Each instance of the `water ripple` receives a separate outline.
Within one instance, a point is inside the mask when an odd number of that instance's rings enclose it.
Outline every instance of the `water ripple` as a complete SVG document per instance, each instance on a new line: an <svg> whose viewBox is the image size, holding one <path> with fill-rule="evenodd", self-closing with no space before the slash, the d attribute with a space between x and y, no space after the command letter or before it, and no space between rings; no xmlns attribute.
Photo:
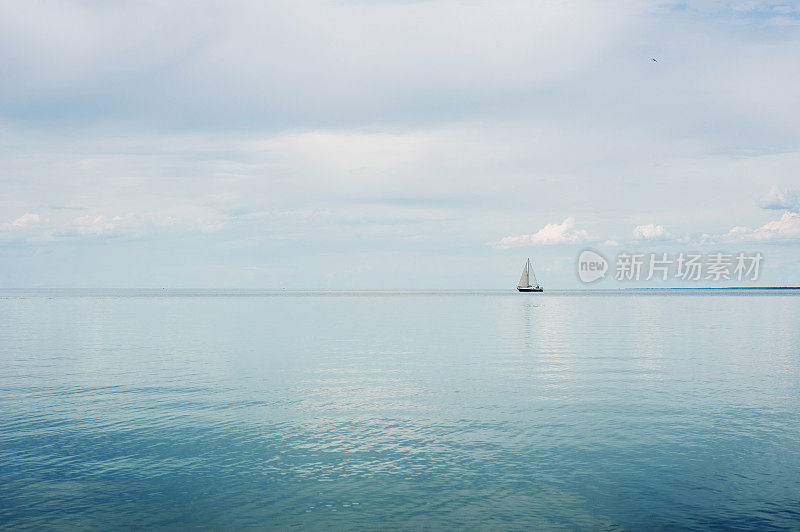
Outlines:
<svg viewBox="0 0 800 532"><path fill-rule="evenodd" d="M800 525L800 329L800 299L795 295L552 293L533 299L507 293L342 293L66 291L6 294L0 301L0 508L0 527L9 529L144 528L404 528L709 529L797 529Z"/></svg>

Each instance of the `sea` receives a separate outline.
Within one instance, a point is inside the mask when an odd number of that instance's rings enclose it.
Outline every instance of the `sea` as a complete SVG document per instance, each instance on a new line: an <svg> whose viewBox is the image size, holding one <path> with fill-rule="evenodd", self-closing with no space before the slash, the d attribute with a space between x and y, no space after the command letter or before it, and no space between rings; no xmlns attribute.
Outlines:
<svg viewBox="0 0 800 532"><path fill-rule="evenodd" d="M492 291L25 290L1 290L0 295L0 530L210 529L215 530L299 529L716 530L800 530L800 290L643 290L549 291L539 294Z"/></svg>

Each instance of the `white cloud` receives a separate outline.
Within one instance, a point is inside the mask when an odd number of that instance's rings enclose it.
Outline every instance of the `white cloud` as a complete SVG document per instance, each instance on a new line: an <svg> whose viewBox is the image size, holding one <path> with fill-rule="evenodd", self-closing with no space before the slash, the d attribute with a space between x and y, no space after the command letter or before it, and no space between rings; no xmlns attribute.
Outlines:
<svg viewBox="0 0 800 532"><path fill-rule="evenodd" d="M800 211L800 197L796 191L783 189L774 184L769 191L761 198L760 205L763 209L785 210Z"/></svg>
<svg viewBox="0 0 800 532"><path fill-rule="evenodd" d="M668 240L674 237L663 226L652 224L639 225L634 228L632 236L634 240Z"/></svg>
<svg viewBox="0 0 800 532"><path fill-rule="evenodd" d="M26 213L15 220L1 224L0 225L0 229L6 230L28 228L33 227L39 224L41 220L40 216L38 214L30 213Z"/></svg>
<svg viewBox="0 0 800 532"><path fill-rule="evenodd" d="M269 2L238 0L233 8L217 0L181 4L123 2L100 9L72 2L47 7L30 2L0 2L0 47L10 51L0 61L10 74L0 91L19 99L96 91L97 86L113 85L116 90L92 93L116 101L122 109L158 114L162 110L204 109L206 116L239 114L250 117L259 114L273 120L273 114L314 115L314 111L352 116L360 110L374 117L376 104L386 103L404 114L423 97L469 102L492 93L540 87L571 76L595 61L634 26L648 6L624 0L614 10L592 0L526 2L514 0L501 3L481 1L359 2L274 0ZM424 106L429 114L436 107Z"/></svg>
<svg viewBox="0 0 800 532"><path fill-rule="evenodd" d="M277 136L254 142L243 143L244 152L249 151L253 156L269 162L272 168L280 168L288 174L322 181L326 187L334 189L345 187L359 191L369 187L373 190L378 187L390 187L399 180L406 181L412 176L420 172L418 165L433 143L442 139L429 132L409 132L397 134L376 132L328 131L311 131Z"/></svg>
<svg viewBox="0 0 800 532"><path fill-rule="evenodd" d="M128 237L137 238L147 235L168 232L190 232L211 233L219 231L229 223L230 218L220 213L188 204L177 205L172 208L144 213L107 214L93 213L70 218L58 210L53 218L44 218L37 214L27 213L11 222L0 224L0 228L5 234L7 239L20 239L30 242L39 243L65 239L108 237Z"/></svg>
<svg viewBox="0 0 800 532"><path fill-rule="evenodd" d="M607 240L606 240L600 244L601 246L606 247L617 247L620 245L618 241L611 239Z"/></svg>
<svg viewBox="0 0 800 532"><path fill-rule="evenodd" d="M73 222L74 230L78 233L84 235L101 235L115 233L118 229L123 221L122 217L118 216L111 217L101 216L86 215L76 218ZM126 217L129 221L132 217Z"/></svg>
<svg viewBox="0 0 800 532"><path fill-rule="evenodd" d="M760 241L793 240L800 239L800 213L786 211L779 220L772 221L756 229L740 226L732 228L723 238L726 241L732 242L749 241Z"/></svg>
<svg viewBox="0 0 800 532"><path fill-rule="evenodd" d="M508 236L501 239L495 246L502 249L530 245L545 245L565 243L584 241L589 239L588 231L574 229L575 221L573 217L569 217L559 224L553 223L547 224L541 229L535 233L515 236Z"/></svg>
<svg viewBox="0 0 800 532"><path fill-rule="evenodd" d="M75 218L66 227L62 227L58 234L62 236L106 236L111 235L140 236L158 231L171 229L192 232L216 232L223 228L227 222L227 218L222 215L189 205L183 205L162 211L143 214L130 213L123 215L86 215Z"/></svg>

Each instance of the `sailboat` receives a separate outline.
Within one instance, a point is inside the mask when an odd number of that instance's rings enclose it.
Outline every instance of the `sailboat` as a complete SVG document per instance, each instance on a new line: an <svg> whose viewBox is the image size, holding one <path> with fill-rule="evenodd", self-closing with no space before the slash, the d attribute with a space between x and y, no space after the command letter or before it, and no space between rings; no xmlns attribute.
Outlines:
<svg viewBox="0 0 800 532"><path fill-rule="evenodd" d="M525 264L517 289L521 292L541 292L544 290L539 285L532 268L530 259L528 258Z"/></svg>

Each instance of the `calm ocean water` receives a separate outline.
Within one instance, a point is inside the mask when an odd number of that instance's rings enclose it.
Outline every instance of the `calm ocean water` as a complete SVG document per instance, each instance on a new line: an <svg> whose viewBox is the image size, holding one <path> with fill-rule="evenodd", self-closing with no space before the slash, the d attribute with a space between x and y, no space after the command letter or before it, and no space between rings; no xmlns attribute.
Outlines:
<svg viewBox="0 0 800 532"><path fill-rule="evenodd" d="M416 292L96 291L7 291L0 292L0 528L158 528L383 527L550 528L615 530L665 528L800 529L800 293L747 291L587 292Z"/></svg>

